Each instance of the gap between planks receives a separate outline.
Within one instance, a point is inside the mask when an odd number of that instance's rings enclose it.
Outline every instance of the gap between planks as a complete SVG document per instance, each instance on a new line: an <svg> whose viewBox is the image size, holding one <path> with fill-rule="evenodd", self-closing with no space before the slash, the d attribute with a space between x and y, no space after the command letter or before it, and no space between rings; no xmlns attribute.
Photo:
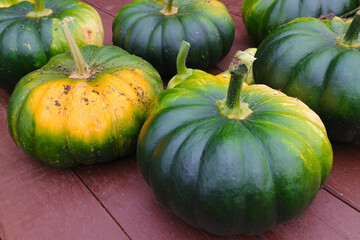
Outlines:
<svg viewBox="0 0 360 240"><path fill-rule="evenodd" d="M355 210L360 213L360 205L348 198L347 197L330 186L326 184L325 184L323 188L326 191L330 194L344 203Z"/></svg>
<svg viewBox="0 0 360 240"><path fill-rule="evenodd" d="M79 179L88 190L93 196L96 200L107 213L113 220L127 237L128 237L129 240L133 240L132 239L126 231L120 224L107 208L105 206L95 194L80 176L74 169L75 168L71 168L71 169L73 172Z"/></svg>

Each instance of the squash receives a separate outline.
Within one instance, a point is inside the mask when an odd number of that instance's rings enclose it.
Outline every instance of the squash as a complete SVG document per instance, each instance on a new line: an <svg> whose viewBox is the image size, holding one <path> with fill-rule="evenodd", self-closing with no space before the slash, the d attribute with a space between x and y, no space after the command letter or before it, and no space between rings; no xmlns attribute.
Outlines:
<svg viewBox="0 0 360 240"><path fill-rule="evenodd" d="M223 58L229 51L234 40L234 23L226 7L220 2L216 0L142 0L136 0L131 3L121 8L113 21L113 44L119 46L131 53L141 57L148 61L158 70L162 77L173 77L176 73L176 60L182 41L185 40L191 43L192 47L189 53L188 60L188 65L195 68L203 69L207 69L213 66Z"/></svg>
<svg viewBox="0 0 360 240"><path fill-rule="evenodd" d="M158 200L169 210L190 224L215 234L223 235L260 233L282 222L288 221L301 215L311 203L329 175L333 160L332 149L323 124L318 116L302 102L264 85L242 85L247 71L246 64L242 64L237 68L230 70L231 76L230 84L227 78L222 78L205 73L187 71L183 76L183 82L178 82L175 86L160 93L153 102L150 111L150 116L142 128L138 139L137 154L138 165L144 178L153 190Z"/></svg>
<svg viewBox="0 0 360 240"><path fill-rule="evenodd" d="M34 2L34 0L0 0L0 8L3 7L8 7L10 6L18 3L24 1Z"/></svg>
<svg viewBox="0 0 360 240"><path fill-rule="evenodd" d="M326 127L330 139L337 142L360 143L360 70L359 66L360 58L360 42L358 36L360 29L360 19L359 12L353 21L344 21L338 17L321 20L313 18L304 18L295 20L274 31L260 46L257 51L253 69L255 82L266 84L273 88L279 89L291 96L298 98L319 114Z"/></svg>
<svg viewBox="0 0 360 240"><path fill-rule="evenodd" d="M115 46L107 46L99 47L91 45L82 48L81 52L72 38L66 34L74 57L69 52L55 56L41 69L24 76L17 85L9 101L8 110L8 124L10 133L15 143L31 157L54 167L70 167L79 164L88 164L109 161L133 153L136 148L136 142L139 131L147 116L147 109L150 102L163 88L159 74L149 63ZM85 63L82 57L86 59Z"/></svg>
<svg viewBox="0 0 360 240"><path fill-rule="evenodd" d="M359 6L360 2L359 0L334 0L329 1L311 0L244 0L242 7L242 18L245 24L247 31L252 39L259 44L269 35L269 33L277 27L299 17L320 17L321 15L325 15L329 13L333 13L336 15L341 15Z"/></svg>
<svg viewBox="0 0 360 240"><path fill-rule="evenodd" d="M104 36L102 23L99 15L94 8L87 4L74 0L36 0L34 4L27 1L23 1L8 8L0 8L0 87L5 89L11 93L19 79L30 72L40 68L49 61L50 57L69 50L65 39L61 31L60 22L66 18L73 18L74 20L68 23L72 31L76 34L75 38L80 47L90 44L99 46L103 46Z"/></svg>

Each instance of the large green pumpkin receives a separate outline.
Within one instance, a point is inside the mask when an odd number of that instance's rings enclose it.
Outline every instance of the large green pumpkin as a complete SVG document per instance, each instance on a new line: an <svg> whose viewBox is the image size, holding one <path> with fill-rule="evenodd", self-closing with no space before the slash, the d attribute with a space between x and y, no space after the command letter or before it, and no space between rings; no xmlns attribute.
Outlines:
<svg viewBox="0 0 360 240"><path fill-rule="evenodd" d="M341 15L359 6L360 2L359 0L325 0L327 1L319 0L244 0L242 7L242 18L245 24L247 30L250 36L255 42L259 43L269 35L269 33L277 27L299 17L320 17L321 15L325 15L329 13L333 13L336 15Z"/></svg>
<svg viewBox="0 0 360 240"><path fill-rule="evenodd" d="M320 119L313 111L300 101L263 85L242 85L246 67L242 65L234 70L230 84L228 78L216 76L200 71L180 71L183 81L164 91L156 97L150 110L151 115L142 128L139 137L137 151L138 164L144 178L153 190L158 200L168 209L190 224L216 234L224 235L237 234L253 234L263 232L275 225L296 218L305 211L323 185L329 174L332 164L332 149L324 127Z"/></svg>
<svg viewBox="0 0 360 240"><path fill-rule="evenodd" d="M314 18L304 18L295 20L278 29L263 42L258 49L253 67L255 82L266 84L273 88L281 90L291 96L298 98L319 114L326 127L330 140L360 144L360 52L358 36L360 29L359 16L357 15L350 30L349 26L351 21L345 22L339 18L327 19L322 21ZM344 36L348 29L348 34Z"/></svg>
<svg viewBox="0 0 360 240"><path fill-rule="evenodd" d="M37 0L34 4L27 1L23 1L8 8L0 8L0 87L7 89L9 91L13 90L16 84L23 76L32 71L40 68L49 61L51 57L57 54L65 52L69 49L59 23L66 18L73 19L68 23L75 36L76 41L81 47L90 44L99 46L103 45L104 36L102 23L99 14L90 5L74 0L45 0Z"/></svg>
<svg viewBox="0 0 360 240"><path fill-rule="evenodd" d="M70 167L79 164L90 164L96 162L105 162L134 152L139 131L147 116L147 109L151 100L162 90L162 82L158 73L149 63L115 46L107 46L99 47L90 45L82 48L75 56L76 62L69 52L55 56L41 69L31 73L20 80L11 96L8 107L8 121L10 134L17 145L33 158L55 167ZM82 62L81 55L86 60L87 64Z"/></svg>
<svg viewBox="0 0 360 240"><path fill-rule="evenodd" d="M129 52L141 57L150 62L159 72L163 77L176 75L176 58L183 40L190 42L192 46L188 58L188 65L194 68L207 69L213 66L223 58L229 51L232 45L234 38L234 23L226 7L220 2L216 0L136 0L131 3L121 8L114 20L113 25L113 44L121 47Z"/></svg>

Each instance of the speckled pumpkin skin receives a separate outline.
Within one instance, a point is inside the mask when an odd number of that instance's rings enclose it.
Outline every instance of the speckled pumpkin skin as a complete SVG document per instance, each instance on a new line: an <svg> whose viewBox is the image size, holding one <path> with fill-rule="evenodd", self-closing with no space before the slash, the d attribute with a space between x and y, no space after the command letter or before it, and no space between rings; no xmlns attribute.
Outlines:
<svg viewBox="0 0 360 240"><path fill-rule="evenodd" d="M10 134L17 145L33 158L55 167L71 167L80 163L85 164L108 161L134 152L139 131L147 116L147 109L150 102L162 89L162 82L156 70L147 62L115 46L105 46L100 48L93 46L82 47L82 54L92 71L92 76L88 79L73 79L68 77L75 65L69 52L54 57L41 69L31 73L20 80L10 99L8 107L8 120Z"/></svg>
<svg viewBox="0 0 360 240"><path fill-rule="evenodd" d="M69 50L67 43L61 29L59 22L68 17L75 19L68 23L71 30L77 43L80 47L91 44L92 45L103 46L104 36L102 23L99 15L94 8L85 3L73 0L46 0L45 7L53 11L52 15L37 18L27 17L26 14L34 10L33 2L24 1L7 8L0 8L0 87L9 91L13 90L17 82L25 75L30 72L40 68L47 63L52 56Z"/></svg>
<svg viewBox="0 0 360 240"><path fill-rule="evenodd" d="M159 72L164 77L173 77L176 73L176 59L181 45L184 39L192 45L188 55L187 64L189 67L201 69L205 70L213 66L223 58L229 51L234 40L234 23L225 5L219 1L213 0L174 0L173 3L178 9L176 14L166 15L160 12L165 6L166 0L136 0L131 3L121 8L118 13L113 22L113 44L119 46L133 54L141 57L150 62Z"/></svg>
<svg viewBox="0 0 360 240"><path fill-rule="evenodd" d="M296 18L303 17L320 17L321 15L325 15L329 13L333 13L339 16L358 7L360 4L360 0L328 0L324 1L320 0L244 0L242 7L242 18L245 24L247 31L252 39L259 44L269 35L269 33L277 27L286 23Z"/></svg>
<svg viewBox="0 0 360 240"><path fill-rule="evenodd" d="M231 119L221 114L216 102L226 97L229 83L229 74L214 76L195 69L192 75L182 82L172 82L172 87L160 93L153 102L150 116L142 128L138 139L137 158L139 167L144 178L153 190L158 200L168 209L191 225L219 235L254 234L266 231L274 225L296 218L306 210L328 177L332 164L332 149L324 127L319 117L302 102L264 85L244 85L242 101L248 104L253 113L243 120Z"/></svg>

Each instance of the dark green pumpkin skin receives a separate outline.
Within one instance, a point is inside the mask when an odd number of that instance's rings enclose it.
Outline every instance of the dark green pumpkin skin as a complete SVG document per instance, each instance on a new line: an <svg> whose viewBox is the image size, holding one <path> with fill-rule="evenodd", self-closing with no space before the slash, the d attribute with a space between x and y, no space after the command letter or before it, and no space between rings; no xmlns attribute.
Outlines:
<svg viewBox="0 0 360 240"><path fill-rule="evenodd" d="M265 231L274 225L297 217L305 211L323 185L330 171L332 164L332 150L323 125L318 116L303 103L280 92L263 85L254 85L244 86L242 99L254 113L242 120L230 119L220 113L216 101L226 98L228 80L197 71L183 82L160 93L154 101L151 109L152 115L145 123L139 135L137 154L138 164L144 178L153 190L158 200L168 209L192 225L220 235L253 234Z"/></svg>
<svg viewBox="0 0 360 240"><path fill-rule="evenodd" d="M321 15L325 15L329 13L333 13L336 15L341 15L358 7L360 3L360 0L329 0L325 1L317 0L244 0L242 7L242 18L245 24L247 31L252 39L259 44L269 35L269 33L277 27L286 23L296 18L303 17L320 17Z"/></svg>
<svg viewBox="0 0 360 240"><path fill-rule="evenodd" d="M207 69L213 66L225 56L229 51L232 45L234 38L234 23L225 6L221 3L215 0L206 1L204 0L174 0L174 6L179 8L176 14L166 16L160 12L165 7L165 1L143 0L136 0L131 3L121 8L114 20L113 25L113 44L117 45L131 53L141 57L150 62L159 72L164 77L172 76L176 74L176 60L182 41L185 40L191 44L191 49L188 56L187 66L200 69Z"/></svg>
<svg viewBox="0 0 360 240"><path fill-rule="evenodd" d="M90 5L74 0L46 0L45 7L53 11L52 15L37 18L33 17L27 17L26 14L34 10L34 4L27 1L21 2L8 8L0 8L0 76L1 74L0 86L8 91L12 91L20 78L32 71L40 68L47 63L51 57L69 50L59 22L68 17L75 19L69 22L69 26L79 46L92 45L102 46L104 37L102 22L99 15Z"/></svg>
<svg viewBox="0 0 360 240"><path fill-rule="evenodd" d="M279 89L288 95L298 98L319 114L326 127L330 140L360 144L360 70L359 66L360 58L359 48L347 48L339 46L335 38L345 33L348 28L350 22L343 22L339 17L322 21L312 18L304 18L295 20L278 29L263 42L258 49L253 67L254 78L256 83L264 83L275 89Z"/></svg>

